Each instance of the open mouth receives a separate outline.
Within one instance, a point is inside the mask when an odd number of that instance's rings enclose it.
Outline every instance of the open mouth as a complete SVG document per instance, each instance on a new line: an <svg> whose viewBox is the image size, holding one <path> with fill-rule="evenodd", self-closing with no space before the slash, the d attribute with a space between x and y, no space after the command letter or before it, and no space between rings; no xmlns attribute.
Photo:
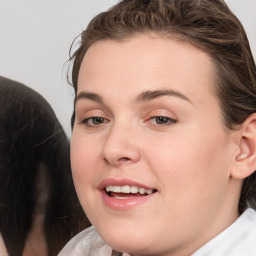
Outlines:
<svg viewBox="0 0 256 256"><path fill-rule="evenodd" d="M158 191L154 189L147 189L135 186L131 186L127 185L121 186L107 185L109 186L105 187L105 190L108 196L113 197L116 199L125 199L133 197L137 197L146 196L150 195Z"/></svg>

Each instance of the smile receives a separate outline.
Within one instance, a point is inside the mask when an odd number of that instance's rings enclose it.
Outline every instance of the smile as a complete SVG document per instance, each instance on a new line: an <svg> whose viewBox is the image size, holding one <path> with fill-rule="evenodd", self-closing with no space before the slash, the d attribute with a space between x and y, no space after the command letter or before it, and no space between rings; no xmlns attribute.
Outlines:
<svg viewBox="0 0 256 256"><path fill-rule="evenodd" d="M130 194L129 196L134 196L149 195L155 192L153 189L147 189L140 187L127 185L121 186L108 185L105 189L108 195L116 198L117 199L124 199L128 197L128 193L129 194ZM125 196L121 195L124 194L125 194Z"/></svg>
<svg viewBox="0 0 256 256"><path fill-rule="evenodd" d="M112 185L108 185L105 189L107 196L117 200L132 200L141 197L145 197L150 195L156 192L156 190L152 189L148 189L141 187L127 185L119 186Z"/></svg>
<svg viewBox="0 0 256 256"><path fill-rule="evenodd" d="M110 178L102 181L98 186L98 190L101 194L104 204L114 210L130 210L138 206L143 205L149 200L153 200L150 198L155 198L158 191L157 189L144 185L132 180L128 179L114 179Z"/></svg>

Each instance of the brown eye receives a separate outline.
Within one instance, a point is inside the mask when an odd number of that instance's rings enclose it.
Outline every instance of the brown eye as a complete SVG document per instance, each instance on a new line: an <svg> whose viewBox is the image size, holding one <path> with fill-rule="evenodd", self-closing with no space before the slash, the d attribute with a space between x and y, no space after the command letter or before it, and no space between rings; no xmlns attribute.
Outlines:
<svg viewBox="0 0 256 256"><path fill-rule="evenodd" d="M93 124L94 125L98 125L104 122L104 118L100 117L93 117L92 116L91 121Z"/></svg>
<svg viewBox="0 0 256 256"><path fill-rule="evenodd" d="M101 117L94 116L96 117L91 117L86 119L82 121L82 124L84 124L89 127L98 126L108 121L105 118Z"/></svg>
<svg viewBox="0 0 256 256"><path fill-rule="evenodd" d="M164 124L168 123L169 119L170 118L159 116L161 117L156 117L155 120L157 124Z"/></svg>
<svg viewBox="0 0 256 256"><path fill-rule="evenodd" d="M175 123L178 121L176 120L175 120L169 117L161 116L154 116L156 117L152 117L151 120L152 120L154 124L162 125L166 125Z"/></svg>

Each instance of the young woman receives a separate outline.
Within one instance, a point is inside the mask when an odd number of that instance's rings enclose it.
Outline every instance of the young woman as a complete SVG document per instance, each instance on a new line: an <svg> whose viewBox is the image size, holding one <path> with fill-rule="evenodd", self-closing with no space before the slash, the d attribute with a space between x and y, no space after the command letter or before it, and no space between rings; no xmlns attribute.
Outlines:
<svg viewBox="0 0 256 256"><path fill-rule="evenodd" d="M39 94L30 88L22 84L0 76L0 100L1 104L0 113L0 255L19 256L56 256L63 246L76 234L84 228L89 226L89 222L85 218L75 193L71 175L69 152L69 143L60 124L48 102Z"/></svg>
<svg viewBox="0 0 256 256"><path fill-rule="evenodd" d="M77 194L86 213L94 227L82 232L63 249L61 256L86 255L180 256L223 255L241 256L256 255L256 147L256 68L246 35L241 24L223 1L209 0L124 0L109 10L96 16L82 34L80 48L72 55L73 65L72 81L76 93L72 123L73 131L71 142L71 164Z"/></svg>

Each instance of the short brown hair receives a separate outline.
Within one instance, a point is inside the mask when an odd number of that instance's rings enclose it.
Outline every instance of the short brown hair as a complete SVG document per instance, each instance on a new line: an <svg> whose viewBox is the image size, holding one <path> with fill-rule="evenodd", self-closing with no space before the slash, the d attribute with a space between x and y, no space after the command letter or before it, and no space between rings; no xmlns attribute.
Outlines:
<svg viewBox="0 0 256 256"><path fill-rule="evenodd" d="M204 51L210 55L214 64L216 84L216 93L219 99L226 128L231 129L244 122L246 118L256 111L256 68L246 34L241 23L222 0L124 0L119 3L107 11L99 14L90 22L86 30L82 32L80 46L70 58L71 63L73 60L72 83L76 93L77 91L77 82L80 66L88 48L95 42L100 40L109 39L117 40L121 41L137 33L154 33L158 35L185 41ZM249 205L256 209L256 172L244 180L239 206L240 214ZM75 112L72 118L72 126L74 122Z"/></svg>

